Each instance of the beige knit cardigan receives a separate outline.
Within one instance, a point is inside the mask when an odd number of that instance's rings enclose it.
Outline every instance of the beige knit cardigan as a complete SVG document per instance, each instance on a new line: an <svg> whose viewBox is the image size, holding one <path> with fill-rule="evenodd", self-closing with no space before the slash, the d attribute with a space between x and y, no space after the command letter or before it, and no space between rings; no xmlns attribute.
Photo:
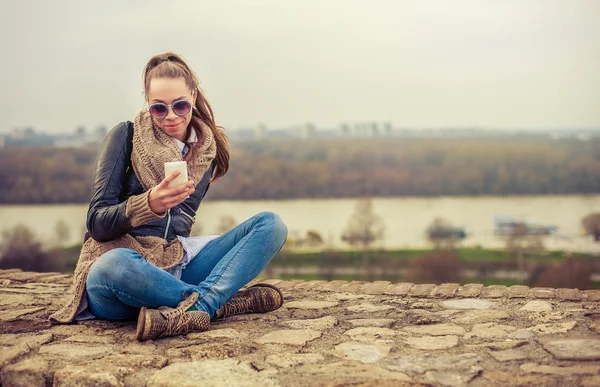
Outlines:
<svg viewBox="0 0 600 387"><path fill-rule="evenodd" d="M75 316L81 312L84 306L83 299L86 295L86 279L92 264L103 254L115 248L128 248L137 251L148 261L156 266L166 270L175 266L182 260L184 251L180 241L176 238L170 244L163 238L150 236L144 237L134 237L127 234L116 239L105 242L99 242L90 238L83 244L74 274L73 285L73 294L68 297L66 305L49 317L50 321L57 323L68 323L73 322ZM157 214L150 210L148 198L150 191L146 191L144 194L131 196L127 201L126 208L126 216L133 228L164 217L167 213Z"/></svg>

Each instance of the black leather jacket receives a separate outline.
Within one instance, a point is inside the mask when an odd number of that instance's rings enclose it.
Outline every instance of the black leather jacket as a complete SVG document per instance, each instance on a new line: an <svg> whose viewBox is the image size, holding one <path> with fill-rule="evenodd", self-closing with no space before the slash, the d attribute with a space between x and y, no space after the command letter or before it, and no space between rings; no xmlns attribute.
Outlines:
<svg viewBox="0 0 600 387"><path fill-rule="evenodd" d="M196 213L201 201L207 192L214 167L214 161L197 186L193 194L182 203L168 210L165 217L137 227L132 227L126 215L126 202L130 196L142 194L144 190L131 167L131 161L133 126L132 122L122 122L110 131L103 143L97 157L93 181L92 195L87 214L87 228L90 236L99 242L112 240L127 234L134 236L154 236L163 238L170 242L177 236L189 236L192 226L196 219Z"/></svg>

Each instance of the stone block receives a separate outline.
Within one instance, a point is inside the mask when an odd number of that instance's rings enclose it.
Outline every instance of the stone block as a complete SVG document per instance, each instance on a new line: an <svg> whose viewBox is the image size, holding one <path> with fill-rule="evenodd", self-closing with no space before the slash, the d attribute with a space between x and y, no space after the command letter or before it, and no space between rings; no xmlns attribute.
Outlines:
<svg viewBox="0 0 600 387"><path fill-rule="evenodd" d="M357 292L363 285L367 283L368 282L362 281L351 281L351 282L347 284L340 287L338 291L349 292Z"/></svg>
<svg viewBox="0 0 600 387"><path fill-rule="evenodd" d="M307 353L293 354L284 352L267 356L265 360L268 364L281 368L289 368L301 365L310 364L316 364L321 363L325 360L322 354L314 353Z"/></svg>
<svg viewBox="0 0 600 387"><path fill-rule="evenodd" d="M0 321L5 321L7 322L19 319L22 316L38 312L45 309L44 307L34 307L36 308L19 309L11 311L6 311L1 314L0 315Z"/></svg>
<svg viewBox="0 0 600 387"><path fill-rule="evenodd" d="M457 317L453 317L451 321L459 324L470 325L480 323L492 322L496 322L500 320L504 320L510 318L509 314L503 311L494 309L475 309L471 310L468 310L464 313L459 314Z"/></svg>
<svg viewBox="0 0 600 387"><path fill-rule="evenodd" d="M483 284L466 284L464 285L459 287L459 288L456 294L457 297L472 298L479 296L483 287Z"/></svg>
<svg viewBox="0 0 600 387"><path fill-rule="evenodd" d="M418 284L411 288L410 295L414 297L427 297L429 296L436 285L434 284Z"/></svg>
<svg viewBox="0 0 600 387"><path fill-rule="evenodd" d="M519 309L520 311L535 312L548 312L552 311L552 306L549 302L545 301L538 300L534 300L529 302Z"/></svg>
<svg viewBox="0 0 600 387"><path fill-rule="evenodd" d="M25 282L36 281L42 278L54 276L63 274L56 272L47 272L43 273L33 272L24 272L18 271L20 272L5 273L7 274L2 275L2 278L8 279L12 281Z"/></svg>
<svg viewBox="0 0 600 387"><path fill-rule="evenodd" d="M410 375L424 375L424 381L435 386L467 386L469 382L483 371L482 360L478 354L474 353L466 353L458 355L431 355L428 353L417 353L392 359L386 362L387 369L395 370L405 372Z"/></svg>
<svg viewBox="0 0 600 387"><path fill-rule="evenodd" d="M560 288L562 289L557 289L557 298L561 300L562 301L581 301L584 297L584 295L580 290L576 289L572 289Z"/></svg>
<svg viewBox="0 0 600 387"><path fill-rule="evenodd" d="M389 354L391 348L389 346L381 345L372 345L355 342L346 342L336 346L334 353L338 356L347 359L358 361L367 364L376 362L385 357Z"/></svg>
<svg viewBox="0 0 600 387"><path fill-rule="evenodd" d="M545 350L551 353L556 359L562 360L589 361L600 360L600 340L596 337L587 337L570 338L553 338L542 341L542 344Z"/></svg>
<svg viewBox="0 0 600 387"><path fill-rule="evenodd" d="M600 290L598 289L594 289L592 290L585 290L584 292L587 301L600 301Z"/></svg>
<svg viewBox="0 0 600 387"><path fill-rule="evenodd" d="M410 338L404 339L405 343L416 349L429 351L434 350L447 349L458 346L458 336L452 335L447 336L426 336Z"/></svg>
<svg viewBox="0 0 600 387"><path fill-rule="evenodd" d="M460 285L456 283L445 283L436 287L431 294L431 297L436 298L450 298L454 297L454 296L458 290Z"/></svg>
<svg viewBox="0 0 600 387"><path fill-rule="evenodd" d="M14 360L23 355L29 353L31 349L25 344L20 344L8 348L2 347L2 351L0 353L0 368L10 363Z"/></svg>
<svg viewBox="0 0 600 387"><path fill-rule="evenodd" d="M371 327L390 328L396 320L390 319L352 319L346 321L354 327Z"/></svg>
<svg viewBox="0 0 600 387"><path fill-rule="evenodd" d="M478 340L483 339L483 340L492 339L503 339L516 330L516 328L512 326L508 325L504 325L493 323L485 323L481 324L475 324L470 332L465 335L464 338L466 340L474 339Z"/></svg>
<svg viewBox="0 0 600 387"><path fill-rule="evenodd" d="M492 285L485 287L482 289L481 296L483 298L501 298L505 296L507 292L507 287L503 285Z"/></svg>
<svg viewBox="0 0 600 387"><path fill-rule="evenodd" d="M508 298L525 298L528 296L529 292L529 288L528 286L520 285L513 285L508 288L508 292L507 294Z"/></svg>
<svg viewBox="0 0 600 387"><path fill-rule="evenodd" d="M291 280L287 281L283 281L277 284L277 287L281 290L290 290L294 287L300 283L305 282L302 280Z"/></svg>
<svg viewBox="0 0 600 387"><path fill-rule="evenodd" d="M385 289L392 283L388 281L374 281L376 282L366 284L361 287L360 292L363 293L368 294L379 295L384 294Z"/></svg>
<svg viewBox="0 0 600 387"><path fill-rule="evenodd" d="M323 301L313 300L303 300L301 301L294 301L288 302L284 304L288 309L320 309L333 307L338 305L338 302Z"/></svg>
<svg viewBox="0 0 600 387"><path fill-rule="evenodd" d="M314 280L312 281L304 282L300 283L293 288L295 290L309 290L325 284L328 282L324 280Z"/></svg>
<svg viewBox="0 0 600 387"><path fill-rule="evenodd" d="M349 283L348 282L348 281L337 280L333 280L326 283L322 285L317 287L316 290L325 291L336 291L341 287Z"/></svg>
<svg viewBox="0 0 600 387"><path fill-rule="evenodd" d="M360 303L362 304L347 307L348 312L363 313L371 313L394 309L394 306L390 305L382 304Z"/></svg>
<svg viewBox="0 0 600 387"><path fill-rule="evenodd" d="M69 284L72 280L72 275L60 274L59 275L55 275L38 279L37 280L38 282L43 283L62 283L62 281L67 280L69 281Z"/></svg>
<svg viewBox="0 0 600 387"><path fill-rule="evenodd" d="M555 289L552 288L536 287L531 289L530 290L529 296L533 298L550 299L554 298L556 293Z"/></svg>
<svg viewBox="0 0 600 387"><path fill-rule="evenodd" d="M391 285L386 288L385 293L386 294L388 295L407 296L410 291L414 285L414 283L397 283Z"/></svg>
<svg viewBox="0 0 600 387"><path fill-rule="evenodd" d="M37 358L31 358L5 367L0 374L0 379L3 386L8 387L17 386L40 387L50 386L51 376L48 362L45 359Z"/></svg>
<svg viewBox="0 0 600 387"><path fill-rule="evenodd" d="M522 373L531 373L566 376L581 375L581 374L588 375L596 375L600 373L600 365L592 364L585 364L570 366L554 366L542 364L526 363L519 366Z"/></svg>
<svg viewBox="0 0 600 387"><path fill-rule="evenodd" d="M466 298L464 299L458 299L442 301L439 303L444 307L450 309L491 309L497 307L497 303L495 302L483 299Z"/></svg>
<svg viewBox="0 0 600 387"><path fill-rule="evenodd" d="M291 320L281 322L281 324L293 329L309 329L315 331L324 331L333 327L338 324L337 318L333 316L325 316L325 317L313 319Z"/></svg>
<svg viewBox="0 0 600 387"><path fill-rule="evenodd" d="M462 336L466 333L465 329L461 326L454 324L449 324L443 323L441 324L422 325L414 326L407 326L402 329L406 331L415 334L420 335L439 336L454 335L458 335Z"/></svg>
<svg viewBox="0 0 600 387"><path fill-rule="evenodd" d="M0 272L0 278L6 278L6 274L7 275L12 273L21 272L23 271L20 269L1 269Z"/></svg>
<svg viewBox="0 0 600 387"><path fill-rule="evenodd" d="M521 348L515 349L510 349L499 351L489 351L490 355L498 362L504 362L520 360L527 359L529 356L527 351Z"/></svg>
<svg viewBox="0 0 600 387"><path fill-rule="evenodd" d="M322 332L310 330L311 329L302 329L300 330L281 330L273 331L256 340L257 343L264 344L270 343L273 344L281 344L301 346L305 345L309 341L311 341L321 336Z"/></svg>

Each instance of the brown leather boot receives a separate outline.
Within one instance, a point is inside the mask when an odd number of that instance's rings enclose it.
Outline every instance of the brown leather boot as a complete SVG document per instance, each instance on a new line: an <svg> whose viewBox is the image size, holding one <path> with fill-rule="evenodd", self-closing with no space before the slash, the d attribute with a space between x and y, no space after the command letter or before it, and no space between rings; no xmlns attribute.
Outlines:
<svg viewBox="0 0 600 387"><path fill-rule="evenodd" d="M265 284L258 284L239 292L231 299L215 312L213 320L221 319L235 315L250 313L264 313L276 310L283 305L284 300L282 292L273 285Z"/></svg>
<svg viewBox="0 0 600 387"><path fill-rule="evenodd" d="M172 308L164 306L155 309L141 308L138 318L137 327L137 340L142 341L188 333L190 331L204 331L209 329L210 323L210 318L208 313L196 310L192 311L187 311L190 307L194 305L198 298L198 294L194 292L187 298L180 302L176 308Z"/></svg>

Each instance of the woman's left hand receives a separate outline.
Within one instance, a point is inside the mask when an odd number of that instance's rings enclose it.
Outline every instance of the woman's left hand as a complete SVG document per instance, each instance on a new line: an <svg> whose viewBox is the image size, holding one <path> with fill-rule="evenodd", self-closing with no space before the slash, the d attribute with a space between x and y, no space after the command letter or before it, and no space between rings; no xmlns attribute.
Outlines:
<svg viewBox="0 0 600 387"><path fill-rule="evenodd" d="M149 205L152 211L157 214L163 213L169 209L185 201L194 191L194 182L192 179L186 183L174 188L168 188L169 183L179 175L180 171L174 171L150 191L149 198Z"/></svg>

